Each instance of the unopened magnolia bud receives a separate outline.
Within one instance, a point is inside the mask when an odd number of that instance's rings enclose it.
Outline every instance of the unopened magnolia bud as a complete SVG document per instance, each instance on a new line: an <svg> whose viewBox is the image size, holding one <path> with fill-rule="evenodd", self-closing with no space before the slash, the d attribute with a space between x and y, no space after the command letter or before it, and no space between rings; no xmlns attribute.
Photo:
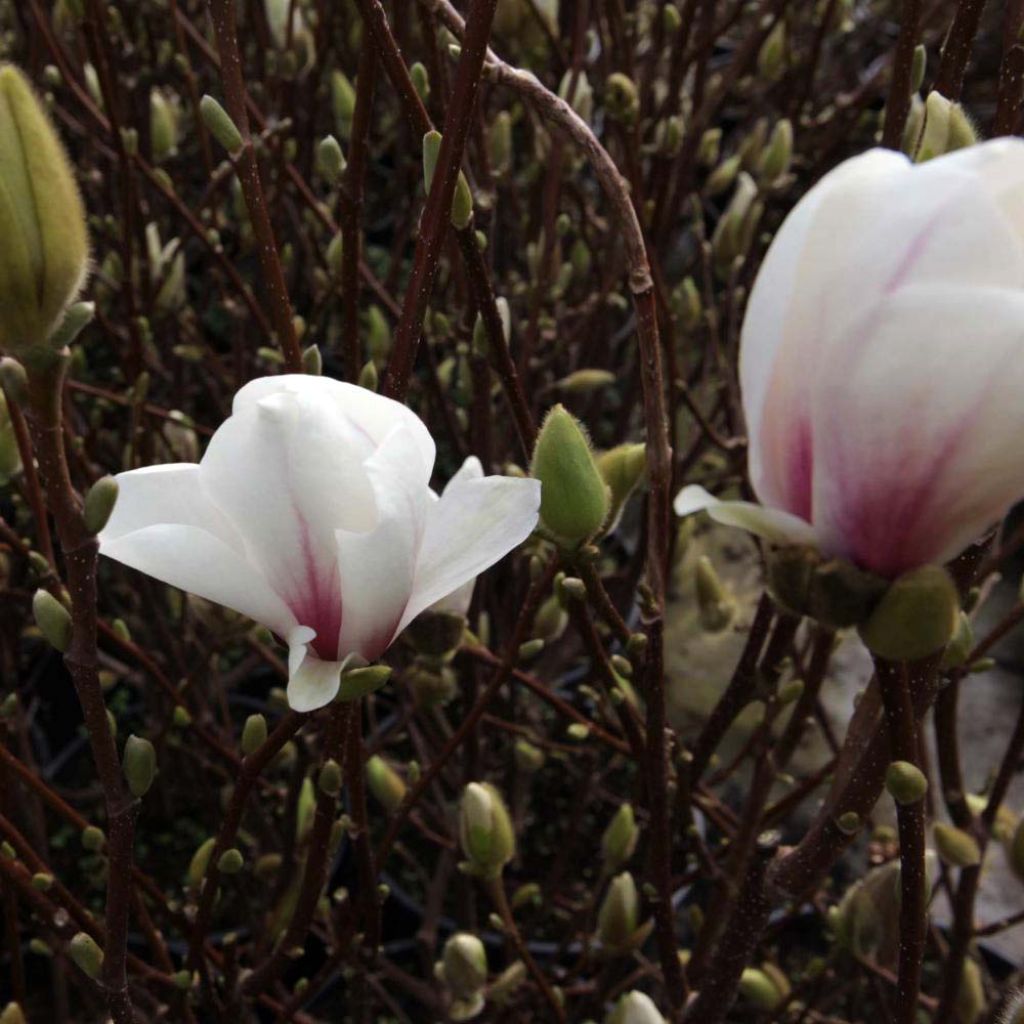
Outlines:
<svg viewBox="0 0 1024 1024"><path fill-rule="evenodd" d="M635 84L626 74L619 72L613 72L606 80L606 88L605 103L607 112L613 119L621 121L627 124L632 124L636 119L639 112L639 94Z"/></svg>
<svg viewBox="0 0 1024 1024"><path fill-rule="evenodd" d="M891 661L911 661L921 659L942 649L954 634L958 623L960 606L957 590L947 571L941 567L928 565L912 571L898 578L883 595L869 618L858 630L867 647L876 655Z"/></svg>
<svg viewBox="0 0 1024 1024"><path fill-rule="evenodd" d="M941 665L945 669L960 667L964 665L974 647L974 636L971 622L966 613L961 611L958 617L957 627L943 654Z"/></svg>
<svg viewBox="0 0 1024 1024"><path fill-rule="evenodd" d="M197 848L191 859L187 872L187 881L191 888L198 889L202 882L216 841L215 837L210 837Z"/></svg>
<svg viewBox="0 0 1024 1024"><path fill-rule="evenodd" d="M544 766L545 756L542 750L525 739L517 739L514 745L514 755L516 763L520 770L526 773L534 773Z"/></svg>
<svg viewBox="0 0 1024 1024"><path fill-rule="evenodd" d="M848 811L839 816L836 820L837 827L846 835L854 835L859 831L862 826L862 820L859 814L853 811Z"/></svg>
<svg viewBox="0 0 1024 1024"><path fill-rule="evenodd" d="M687 330L693 330L701 323L703 312L703 305L699 289L692 277L686 277L672 293L672 308L682 327Z"/></svg>
<svg viewBox="0 0 1024 1024"><path fill-rule="evenodd" d="M179 125L178 108L176 102L160 89L153 89L150 93L150 142L153 159L157 164L177 152L179 133Z"/></svg>
<svg viewBox="0 0 1024 1024"><path fill-rule="evenodd" d="M137 798L145 795L150 788L155 777L157 768L155 748L149 740L131 734L126 740L123 756L123 770L131 792Z"/></svg>
<svg viewBox="0 0 1024 1024"><path fill-rule="evenodd" d="M770 82L780 78L785 68L786 36L786 28L784 20L780 19L765 39L758 53L757 63L759 75Z"/></svg>
<svg viewBox="0 0 1024 1024"><path fill-rule="evenodd" d="M665 1020L650 997L640 991L631 991L621 997L606 1019L606 1024L665 1024Z"/></svg>
<svg viewBox="0 0 1024 1024"><path fill-rule="evenodd" d="M511 166L512 146L512 133L511 116L508 111L500 111L492 122L488 132L488 154L492 173L497 177L507 174Z"/></svg>
<svg viewBox="0 0 1024 1024"><path fill-rule="evenodd" d="M442 957L441 972L445 983L455 996L464 997L474 995L487 984L488 967L486 951L482 942L478 937L469 933L461 932L451 936L445 944Z"/></svg>
<svg viewBox="0 0 1024 1024"><path fill-rule="evenodd" d="M318 788L328 796L336 797L341 789L343 778L341 767L335 759L328 759L321 768L318 778Z"/></svg>
<svg viewBox="0 0 1024 1024"><path fill-rule="evenodd" d="M27 374L23 365L12 357L3 357L0 361L0 386L9 400L18 404L23 404L27 396Z"/></svg>
<svg viewBox="0 0 1024 1024"><path fill-rule="evenodd" d="M15 1002L9 1002L0 1013L0 1024L27 1024L26 1020L19 1004Z"/></svg>
<svg viewBox="0 0 1024 1024"><path fill-rule="evenodd" d="M727 191L736 179L741 167L741 159L739 155L733 155L721 162L711 173L707 179L705 189L708 196L715 196Z"/></svg>
<svg viewBox="0 0 1024 1024"><path fill-rule="evenodd" d="M760 166L760 177L765 183L770 184L776 181L788 171L792 157L793 147L793 133L792 122L788 119L781 119L775 126L768 144L762 155Z"/></svg>
<svg viewBox="0 0 1024 1024"><path fill-rule="evenodd" d="M981 860L981 852L977 842L968 832L943 822L936 822L933 828L933 837L936 850L943 861L949 865L961 868L976 866Z"/></svg>
<svg viewBox="0 0 1024 1024"><path fill-rule="evenodd" d="M351 701L374 692L382 687L389 679L393 670L387 665L373 665L346 671L341 674L338 694L336 699L343 702Z"/></svg>
<svg viewBox="0 0 1024 1024"><path fill-rule="evenodd" d="M318 345L313 344L303 349L301 359L303 372L309 375L318 376L322 375L323 365L322 356Z"/></svg>
<svg viewBox="0 0 1024 1024"><path fill-rule="evenodd" d="M700 556L696 566L696 591L701 623L704 629L710 632L720 632L729 626L734 617L736 609L735 601L722 584L708 556Z"/></svg>
<svg viewBox="0 0 1024 1024"><path fill-rule="evenodd" d="M518 649L517 653L519 662L527 662L532 660L538 656L545 647L545 639L541 637L536 637L521 644Z"/></svg>
<svg viewBox="0 0 1024 1024"><path fill-rule="evenodd" d="M236 848L230 848L221 854L217 862L217 868L220 873L226 875L234 875L239 873L242 869L244 865L244 858L241 852Z"/></svg>
<svg viewBox="0 0 1024 1024"><path fill-rule="evenodd" d="M261 856L257 859L253 867L253 874L257 879L264 880L273 876L280 868L283 862L283 855L276 853L269 853Z"/></svg>
<svg viewBox="0 0 1024 1024"><path fill-rule="evenodd" d="M91 323L95 315L95 303L86 301L73 302L66 310L54 329L50 337L49 346L55 350L59 350L73 343L86 326Z"/></svg>
<svg viewBox="0 0 1024 1024"><path fill-rule="evenodd" d="M255 752L267 740L268 729L265 717L257 713L247 717L243 727L240 746L243 754L247 756Z"/></svg>
<svg viewBox="0 0 1024 1024"><path fill-rule="evenodd" d="M597 928L597 937L604 950L611 953L625 953L635 948L639 923L639 899L635 881L630 873L624 872L612 880L599 909Z"/></svg>
<svg viewBox="0 0 1024 1024"><path fill-rule="evenodd" d="M566 546L574 547L596 534L607 518L610 506L610 493L597 465L589 441L580 424L562 405L556 405L547 416L539 433L531 466L531 474L542 483L540 516L543 526Z"/></svg>
<svg viewBox="0 0 1024 1024"><path fill-rule="evenodd" d="M926 98L924 112L924 127L915 157L916 162L924 162L933 158L974 144L977 140L977 133L960 104L953 103L937 92L933 91Z"/></svg>
<svg viewBox="0 0 1024 1024"><path fill-rule="evenodd" d="M773 1011L779 1008L787 996L789 991L782 991L777 982L765 969L749 967L743 970L738 986L740 995L759 1011Z"/></svg>
<svg viewBox="0 0 1024 1024"><path fill-rule="evenodd" d="M319 143L317 149L317 168L326 180L335 185L340 179L345 170L346 162L340 143L333 135L327 135Z"/></svg>
<svg viewBox="0 0 1024 1024"><path fill-rule="evenodd" d="M213 96L205 94L200 101L200 112L205 125L212 135L229 154L234 154L243 148L243 138L237 126L226 110Z"/></svg>
<svg viewBox="0 0 1024 1024"><path fill-rule="evenodd" d="M603 833L601 841L601 849L605 870L609 873L613 873L626 863L634 853L638 841L639 833L632 804L624 803L618 809Z"/></svg>
<svg viewBox="0 0 1024 1024"><path fill-rule="evenodd" d="M955 1006L955 1019L958 1024L976 1024L981 1018L987 1004L981 969L976 961L968 957L964 960L960 985ZM1006 1024L1013 1024L1013 1020L1008 1020Z"/></svg>
<svg viewBox="0 0 1024 1024"><path fill-rule="evenodd" d="M924 44L918 44L914 50L911 68L911 76L910 89L911 93L917 93L920 89L923 82L926 70L927 60L927 53Z"/></svg>
<svg viewBox="0 0 1024 1024"><path fill-rule="evenodd" d="M467 180L461 170L458 175L452 204L451 217L452 224L459 230L466 228L471 222L473 215L473 196Z"/></svg>
<svg viewBox="0 0 1024 1024"><path fill-rule="evenodd" d="M44 107L24 75L12 65L0 63L0 238L0 348L21 359L47 357L48 340L83 283L87 272L88 242L85 211L65 151Z"/></svg>
<svg viewBox="0 0 1024 1024"><path fill-rule="evenodd" d="M416 91L421 100L426 101L430 93L429 75L426 68L422 63L417 61L409 67L409 74Z"/></svg>
<svg viewBox="0 0 1024 1024"><path fill-rule="evenodd" d="M83 848L90 852L96 853L101 851L105 844L106 839L102 830L96 826L89 825L83 830L80 837Z"/></svg>
<svg viewBox="0 0 1024 1024"><path fill-rule="evenodd" d="M337 121L339 133L345 138L349 136L355 108L356 93L352 82L340 71L336 70L331 73L330 87L332 110Z"/></svg>
<svg viewBox="0 0 1024 1024"><path fill-rule="evenodd" d="M45 639L57 650L63 653L69 649L71 642L73 629L71 616L63 604L47 591L39 588L34 594L32 603L33 615L37 626Z"/></svg>
<svg viewBox="0 0 1024 1024"><path fill-rule="evenodd" d="M626 502L644 476L646 469L646 447L642 444L623 444L597 455L597 465L603 479L608 487L610 499L610 510L604 532L611 532L618 523Z"/></svg>
<svg viewBox="0 0 1024 1024"><path fill-rule="evenodd" d="M390 812L395 812L404 799L406 792L406 784L399 774L380 756L375 755L368 760L365 767L365 774L368 787L376 799Z"/></svg>
<svg viewBox="0 0 1024 1024"><path fill-rule="evenodd" d="M93 979L99 979L102 969L104 957L103 951L91 936L83 932L78 932L71 939L68 946L68 954L71 960L88 976Z"/></svg>
<svg viewBox="0 0 1024 1024"><path fill-rule="evenodd" d="M574 371L557 381L553 386L569 394L584 395L604 388L614 383L617 377L611 371L594 368L584 368Z"/></svg>
<svg viewBox="0 0 1024 1024"><path fill-rule="evenodd" d="M34 889L44 892L49 890L53 885L55 880L53 875L46 872L37 872L32 875L31 883Z"/></svg>
<svg viewBox="0 0 1024 1024"><path fill-rule="evenodd" d="M461 847L467 859L470 871L483 878L497 878L504 867L515 855L515 836L508 811L498 790L489 783L469 783L464 790L459 811L459 836Z"/></svg>
<svg viewBox="0 0 1024 1024"><path fill-rule="evenodd" d="M378 386L379 377L376 365L372 360L364 365L359 374L358 383L359 386L371 391L376 391Z"/></svg>
<svg viewBox="0 0 1024 1024"><path fill-rule="evenodd" d="M105 476L96 481L89 489L85 496L83 512L84 524L88 533L94 536L100 533L107 523L113 510L118 496L119 486L114 476Z"/></svg>
<svg viewBox="0 0 1024 1024"><path fill-rule="evenodd" d="M927 779L923 772L915 765L907 761L899 760L891 763L887 769L885 782L887 790L896 802L902 805L912 804L922 799L927 791L928 787Z"/></svg>

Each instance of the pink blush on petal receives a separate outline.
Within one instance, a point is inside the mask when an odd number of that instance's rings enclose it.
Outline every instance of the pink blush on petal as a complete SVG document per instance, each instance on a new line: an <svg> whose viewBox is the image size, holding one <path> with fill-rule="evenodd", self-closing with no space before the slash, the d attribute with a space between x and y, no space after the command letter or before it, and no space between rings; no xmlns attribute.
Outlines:
<svg viewBox="0 0 1024 1024"><path fill-rule="evenodd" d="M338 569L335 562L328 567L319 565L312 545L308 523L296 507L295 510L302 555L302 574L293 580L285 599L300 625L312 628L317 633L310 646L320 659L327 661L339 660L338 644L342 622L343 606Z"/></svg>

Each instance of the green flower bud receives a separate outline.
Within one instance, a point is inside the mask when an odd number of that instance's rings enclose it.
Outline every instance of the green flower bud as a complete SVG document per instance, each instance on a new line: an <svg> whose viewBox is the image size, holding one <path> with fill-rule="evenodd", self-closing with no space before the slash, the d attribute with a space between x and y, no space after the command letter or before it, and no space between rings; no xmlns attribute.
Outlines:
<svg viewBox="0 0 1024 1024"><path fill-rule="evenodd" d="M253 868L253 873L256 878L260 880L265 880L273 876L280 868L283 862L283 855L276 853L270 853L260 856L256 861Z"/></svg>
<svg viewBox="0 0 1024 1024"><path fill-rule="evenodd" d="M924 110L924 127L915 157L916 162L924 162L940 155L973 145L977 140L977 133L960 104L953 103L934 90L926 98Z"/></svg>
<svg viewBox="0 0 1024 1024"><path fill-rule="evenodd" d="M94 536L100 533L106 525L113 510L118 496L119 486L114 476L105 476L96 481L87 492L84 502L83 514L85 527L89 534Z"/></svg>
<svg viewBox="0 0 1024 1024"><path fill-rule="evenodd" d="M389 812L394 813L401 804L406 794L406 784L399 774L380 756L375 755L367 761L365 768L365 774L368 787L374 796Z"/></svg>
<svg viewBox="0 0 1024 1024"><path fill-rule="evenodd" d="M126 740L123 756L123 770L131 792L135 797L140 798L148 792L155 777L157 768L155 749L150 741L131 734Z"/></svg>
<svg viewBox="0 0 1024 1024"><path fill-rule="evenodd" d="M336 70L331 73L330 86L332 110L337 121L339 133L343 138L348 138L351 132L351 124L354 113L356 96L355 89L350 80L340 71Z"/></svg>
<svg viewBox="0 0 1024 1024"><path fill-rule="evenodd" d="M97 826L90 825L83 830L80 837L83 848L92 853L97 853L101 851L105 845L106 839L103 831Z"/></svg>
<svg viewBox="0 0 1024 1024"><path fill-rule="evenodd" d="M218 870L221 874L228 875L234 875L240 873L244 865L244 858L241 852L236 848L230 848L222 853L217 863Z"/></svg>
<svg viewBox="0 0 1024 1024"><path fill-rule="evenodd" d="M891 763L887 770L885 782L887 790L896 802L902 805L907 805L915 803L923 798L928 788L927 778L918 766L906 761L899 760Z"/></svg>
<svg viewBox="0 0 1024 1024"><path fill-rule="evenodd" d="M409 67L409 73L414 87L421 100L425 102L429 96L430 90L429 75L426 68L421 62L417 61Z"/></svg>
<svg viewBox="0 0 1024 1024"><path fill-rule="evenodd" d="M513 753L518 768L525 773L531 774L541 770L546 760L544 752L539 748L525 739L519 739L515 741Z"/></svg>
<svg viewBox="0 0 1024 1024"><path fill-rule="evenodd" d="M771 83L781 77L785 69L786 40L787 38L785 21L780 19L765 39L758 53L757 63L759 75Z"/></svg>
<svg viewBox="0 0 1024 1024"><path fill-rule="evenodd" d="M639 94L635 84L626 74L619 72L613 72L606 80L606 89L605 102L608 115L614 119L629 124L635 122L639 112Z"/></svg>
<svg viewBox="0 0 1024 1024"><path fill-rule="evenodd" d="M860 815L853 811L848 811L839 816L836 820L837 827L846 835L855 835L860 829L863 823Z"/></svg>
<svg viewBox="0 0 1024 1024"><path fill-rule="evenodd" d="M341 789L343 778L342 770L338 762L331 758L326 761L321 768L318 778L318 787L320 791L331 797L337 797Z"/></svg>
<svg viewBox="0 0 1024 1024"><path fill-rule="evenodd" d="M686 330L691 331L701 324L703 313L703 306L700 292L693 278L687 276L672 293L672 308L681 325Z"/></svg>
<svg viewBox="0 0 1024 1024"><path fill-rule="evenodd" d="M461 932L453 935L445 943L439 973L441 978L454 995L461 998L469 997L479 992L487 984L488 968L485 946L478 937L469 933Z"/></svg>
<svg viewBox="0 0 1024 1024"><path fill-rule="evenodd" d="M665 1019L659 1012L650 997L640 991L631 991L621 997L606 1019L606 1024L665 1024Z"/></svg>
<svg viewBox="0 0 1024 1024"><path fill-rule="evenodd" d="M776 123L769 142L761 157L760 168L760 177L763 182L770 184L775 182L788 172L792 158L793 146L793 132L792 123L787 117Z"/></svg>
<svg viewBox="0 0 1024 1024"><path fill-rule="evenodd" d="M0 255L0 347L22 359L42 350L86 278L88 257L88 241L85 211L66 154L45 110L25 76L11 64L0 64L0 238L4 239Z"/></svg>
<svg viewBox="0 0 1024 1024"><path fill-rule="evenodd" d="M42 635L54 648L63 653L70 648L73 628L70 614L61 602L46 590L40 589L34 593L32 604L34 619Z"/></svg>
<svg viewBox="0 0 1024 1024"><path fill-rule="evenodd" d="M523 663L531 661L535 658L543 651L546 642L544 638L540 637L536 637L521 644L518 649L517 653L519 661Z"/></svg>
<svg viewBox="0 0 1024 1024"><path fill-rule="evenodd" d="M911 80L910 87L911 93L917 93L921 88L926 70L927 62L927 53L924 44L918 44L914 50L911 69Z"/></svg>
<svg viewBox="0 0 1024 1024"><path fill-rule="evenodd" d="M314 343L305 348L302 352L301 359L303 372L309 375L318 376L322 376L323 365L322 356L318 345Z"/></svg>
<svg viewBox="0 0 1024 1024"><path fill-rule="evenodd" d="M727 158L716 167L707 178L705 189L706 194L711 198L727 191L735 181L741 167L741 159L739 155L734 155Z"/></svg>
<svg viewBox="0 0 1024 1024"><path fill-rule="evenodd" d="M81 332L93 319L95 315L95 303L85 301L72 303L67 309L51 335L49 344L54 350L59 350L75 341Z"/></svg>
<svg viewBox="0 0 1024 1024"><path fill-rule="evenodd" d="M695 575L696 583L696 591L701 623L704 629L710 632L719 632L727 628L733 620L736 610L735 601L722 584L712 563L707 556L701 556L697 562Z"/></svg>
<svg viewBox="0 0 1024 1024"><path fill-rule="evenodd" d="M376 365L372 360L365 364L360 372L358 380L358 385L368 390L376 392L379 381L379 377Z"/></svg>
<svg viewBox="0 0 1024 1024"><path fill-rule="evenodd" d="M68 954L70 958L86 975L95 980L100 978L104 957L103 951L92 937L83 932L78 932L72 938L68 946Z"/></svg>
<svg viewBox="0 0 1024 1024"><path fill-rule="evenodd" d="M53 885L55 880L53 875L45 872L37 872L32 875L31 883L34 889L44 892L49 890Z"/></svg>
<svg viewBox="0 0 1024 1024"><path fill-rule="evenodd" d="M336 699L343 702L351 701L374 692L382 687L389 679L393 670L387 665L373 665L346 671L341 674L339 691Z"/></svg>
<svg viewBox="0 0 1024 1024"><path fill-rule="evenodd" d="M181 728L187 728L192 722L192 717L187 708L183 705L176 705L172 715L172 720L175 726Z"/></svg>
<svg viewBox="0 0 1024 1024"><path fill-rule="evenodd" d="M933 837L936 850L943 861L951 866L962 868L977 866L981 860L981 851L974 837L965 831L943 822L936 822L933 827Z"/></svg>
<svg viewBox="0 0 1024 1024"><path fill-rule="evenodd" d="M747 967L742 973L738 988L740 995L759 1011L773 1011L780 1007L788 995L788 986L784 992L780 987L777 980L765 969Z"/></svg>
<svg viewBox="0 0 1024 1024"><path fill-rule="evenodd" d="M721 153L722 128L715 127L704 130L699 144L697 157L700 165L704 167L713 167L718 163Z"/></svg>
<svg viewBox="0 0 1024 1024"><path fill-rule="evenodd" d="M386 318L380 307L374 304L369 306L366 312L367 340L369 352L374 360L383 361L389 352L392 344L392 334Z"/></svg>
<svg viewBox="0 0 1024 1024"><path fill-rule="evenodd" d="M512 131L511 116L508 111L500 111L492 122L488 131L488 153L491 170L495 177L499 178L507 174L511 167L512 147Z"/></svg>
<svg viewBox="0 0 1024 1024"><path fill-rule="evenodd" d="M639 830L636 824L634 811L631 804L623 803L612 818L602 835L601 850L605 870L609 873L615 872L629 860L635 851L639 836Z"/></svg>
<svg viewBox="0 0 1024 1024"><path fill-rule="evenodd" d="M682 22L682 18L678 8L671 3L667 3L662 9L662 14L663 28L666 36L670 37L680 30Z"/></svg>
<svg viewBox="0 0 1024 1024"><path fill-rule="evenodd" d="M957 627L960 607L956 588L947 571L937 566L924 566L900 577L891 585L859 631L867 647L876 655L891 661L911 661L921 659L942 649L953 635Z"/></svg>
<svg viewBox="0 0 1024 1024"><path fill-rule="evenodd" d="M189 888L198 889L203 884L203 880L206 876L206 868L210 861L210 856L213 852L213 846L217 842L216 837L212 836L200 845L189 862L186 876Z"/></svg>
<svg viewBox="0 0 1024 1024"><path fill-rule="evenodd" d="M345 170L346 162L340 143L333 135L328 135L318 143L317 152L317 167L325 180L332 184L337 184Z"/></svg>
<svg viewBox="0 0 1024 1024"><path fill-rule="evenodd" d="M986 1008L986 999L981 969L977 961L966 957L963 964L961 982L955 1005L955 1017L957 1024L977 1024Z"/></svg>
<svg viewBox="0 0 1024 1024"><path fill-rule="evenodd" d="M265 717L261 714L253 714L247 717L243 727L240 746L243 754L247 756L255 752L267 740L268 729Z"/></svg>
<svg viewBox="0 0 1024 1024"><path fill-rule="evenodd" d="M624 872L612 880L599 909L596 936L605 952L613 955L626 953L638 947L650 931L649 927L639 928L639 900L635 881L629 872Z"/></svg>
<svg viewBox="0 0 1024 1024"><path fill-rule="evenodd" d="M314 787L311 778L305 777L302 783L296 807L296 838L301 843L307 838L312 828L316 805L316 796Z"/></svg>
<svg viewBox="0 0 1024 1024"><path fill-rule="evenodd" d="M555 382L554 387L570 394L587 394L602 389L616 382L616 375L610 371L592 368L584 368L575 371Z"/></svg>
<svg viewBox="0 0 1024 1024"><path fill-rule="evenodd" d="M466 228L472 218L473 206L472 194L463 172L459 172L452 203L451 218L453 225L459 229ZM430 192L442 140L442 134L434 129L423 136L423 166L425 191Z"/></svg>
<svg viewBox="0 0 1024 1024"><path fill-rule="evenodd" d="M153 159L158 163L177 153L179 134L179 113L177 104L164 90L154 89L150 91L150 141Z"/></svg>
<svg viewBox="0 0 1024 1024"><path fill-rule="evenodd" d="M18 1003L12 1001L6 1005L0 1013L0 1024L27 1024L26 1019Z"/></svg>
<svg viewBox="0 0 1024 1024"><path fill-rule="evenodd" d="M533 455L530 474L542 483L540 518L543 526L568 547L575 547L596 534L607 518L610 507L610 493L597 465L588 439L580 424L560 403L550 411L541 428Z"/></svg>
<svg viewBox="0 0 1024 1024"><path fill-rule="evenodd" d="M942 668L954 668L963 666L974 647L974 637L973 630L970 620L965 612L959 612L957 627L944 652L941 664Z"/></svg>
<svg viewBox="0 0 1024 1024"><path fill-rule="evenodd" d="M459 839L471 872L483 878L497 878L506 864L515 856L515 836L508 811L498 790L489 783L470 783L465 788L460 805L459 818Z"/></svg>
<svg viewBox="0 0 1024 1024"><path fill-rule="evenodd" d="M18 404L23 404L27 396L27 374L23 365L12 357L2 357L0 361L0 385L8 399Z"/></svg>
<svg viewBox="0 0 1024 1024"><path fill-rule="evenodd" d="M200 101L200 112L205 125L212 135L229 154L233 155L242 149L244 143L243 138L237 126L226 110L213 96L205 94Z"/></svg>

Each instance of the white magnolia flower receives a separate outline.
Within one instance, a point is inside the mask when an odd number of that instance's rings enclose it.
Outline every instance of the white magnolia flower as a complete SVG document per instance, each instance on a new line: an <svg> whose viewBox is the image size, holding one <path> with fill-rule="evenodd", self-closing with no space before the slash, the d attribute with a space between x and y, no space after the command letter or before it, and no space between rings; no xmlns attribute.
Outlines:
<svg viewBox="0 0 1024 1024"><path fill-rule="evenodd" d="M540 485L532 480L483 475L474 466L464 467L437 498L428 487L436 450L425 425L407 407L362 388L320 377L286 375L253 380L236 394L231 417L216 431L201 462L150 467L119 474L120 493L113 515L100 537L101 553L170 584L247 615L282 637L290 647L288 697L294 710L309 711L329 703L338 692L340 673L352 655L373 662L417 614L466 584L525 539L537 523Z"/></svg>
<svg viewBox="0 0 1024 1024"><path fill-rule="evenodd" d="M752 291L741 337L740 377L749 438L749 476L761 504L717 501L699 487L684 487L674 506L680 516L705 508L716 520L748 529L776 543L811 545L889 579L926 563L942 563L957 555L1024 495L1024 461L1019 444L1024 433L1024 141L1000 138L915 166L902 154L878 149L844 163L823 178L797 205L774 238Z"/></svg>

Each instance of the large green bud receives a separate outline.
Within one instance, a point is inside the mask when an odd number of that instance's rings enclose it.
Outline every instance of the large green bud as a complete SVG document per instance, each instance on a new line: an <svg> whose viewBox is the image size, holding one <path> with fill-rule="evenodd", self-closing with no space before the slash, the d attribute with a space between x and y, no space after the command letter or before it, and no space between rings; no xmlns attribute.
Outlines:
<svg viewBox="0 0 1024 1024"><path fill-rule="evenodd" d="M538 437L531 466L531 475L542 483L540 514L541 524L552 534L568 547L574 547L595 535L606 521L610 507L610 492L596 461L588 438L580 424L560 403L552 409L545 420Z"/></svg>
<svg viewBox="0 0 1024 1024"><path fill-rule="evenodd" d="M515 855L515 836L509 813L498 790L489 783L469 783L464 790L459 811L459 832L460 844L467 859L468 871L480 877L490 879L498 877L504 867Z"/></svg>
<svg viewBox="0 0 1024 1024"><path fill-rule="evenodd" d="M44 108L25 76L14 65L0 65L0 280L0 347L22 359L43 348L61 322L64 313L77 294L87 273L88 243L85 211L67 156Z"/></svg>

